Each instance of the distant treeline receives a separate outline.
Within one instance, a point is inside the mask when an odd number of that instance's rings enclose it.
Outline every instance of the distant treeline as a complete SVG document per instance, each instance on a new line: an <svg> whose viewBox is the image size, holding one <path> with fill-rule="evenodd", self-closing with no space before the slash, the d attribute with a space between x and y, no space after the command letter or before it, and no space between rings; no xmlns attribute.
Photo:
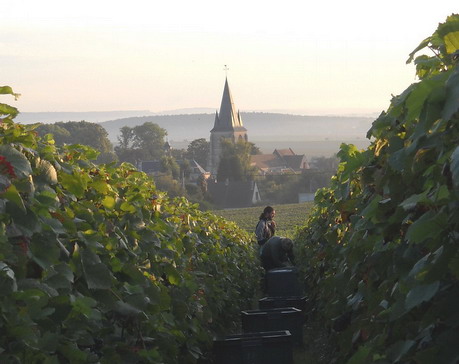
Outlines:
<svg viewBox="0 0 459 364"><path fill-rule="evenodd" d="M329 116L308 116L272 113L250 112L252 113L241 113L244 125L248 131L249 140L255 141L284 140L292 141L315 140L341 140L364 139L367 132L374 118L369 117ZM210 131L213 127L215 114L185 114L183 115L156 115L137 117L131 117L104 122L100 124L107 130L110 140L116 142L120 128L127 125L131 127L148 122L152 122L167 130L169 141L175 141L192 140L200 138L209 138Z"/></svg>

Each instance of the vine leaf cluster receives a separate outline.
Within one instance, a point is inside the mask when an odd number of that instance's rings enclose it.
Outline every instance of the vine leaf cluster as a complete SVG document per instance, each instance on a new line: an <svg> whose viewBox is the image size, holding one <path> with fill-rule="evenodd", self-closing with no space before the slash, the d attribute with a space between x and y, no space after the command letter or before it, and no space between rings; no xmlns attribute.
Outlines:
<svg viewBox="0 0 459 364"><path fill-rule="evenodd" d="M324 189L315 194L316 209L297 237L297 254L301 257L303 274L310 289L313 311L318 313L315 317L329 328L336 349L334 360L341 363L452 363L458 361L459 323L457 309L459 301L459 149L459 65L457 57L459 46L459 15L453 14L443 23L410 54L407 62L414 62L419 81L411 85L401 94L392 98L389 108L375 120L367 135L371 142L367 150L358 150L355 146L342 144L339 154L341 162L330 189Z"/></svg>

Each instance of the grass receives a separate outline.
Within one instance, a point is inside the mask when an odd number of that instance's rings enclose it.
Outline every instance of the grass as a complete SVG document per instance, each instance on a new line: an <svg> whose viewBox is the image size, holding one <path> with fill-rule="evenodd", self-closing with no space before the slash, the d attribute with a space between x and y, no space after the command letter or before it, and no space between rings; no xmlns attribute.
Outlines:
<svg viewBox="0 0 459 364"><path fill-rule="evenodd" d="M305 203L274 205L273 206L276 212L275 220L276 222L276 235L285 236L292 238L295 232L297 227L304 226L307 218L313 206L313 202L305 202ZM264 208L264 206L256 207L221 210L215 210L211 212L228 220L235 222L239 227L250 233L254 233L255 227Z"/></svg>

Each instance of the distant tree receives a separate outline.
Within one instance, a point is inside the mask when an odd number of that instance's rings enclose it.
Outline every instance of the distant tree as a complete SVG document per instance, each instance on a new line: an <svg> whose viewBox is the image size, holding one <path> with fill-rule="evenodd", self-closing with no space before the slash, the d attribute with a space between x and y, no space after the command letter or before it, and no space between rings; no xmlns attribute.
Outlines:
<svg viewBox="0 0 459 364"><path fill-rule="evenodd" d="M210 149L210 143L204 138L194 139L188 146L187 151L187 157L190 159L194 159L198 163L204 168L206 168L208 160Z"/></svg>
<svg viewBox="0 0 459 364"><path fill-rule="evenodd" d="M160 190L167 192L170 197L174 197L185 196L186 192L179 181L173 179L171 175L165 174L166 175L157 176L153 177L157 188Z"/></svg>
<svg viewBox="0 0 459 364"><path fill-rule="evenodd" d="M170 156L162 156L161 159L161 164L163 172L172 176L173 179L179 180L180 178L180 167L174 158Z"/></svg>
<svg viewBox="0 0 459 364"><path fill-rule="evenodd" d="M66 144L67 144L71 137L69 131L65 128L56 124L41 124L35 129L40 136L43 136L47 134L52 134L54 139L55 143L60 146Z"/></svg>
<svg viewBox="0 0 459 364"><path fill-rule="evenodd" d="M185 159L182 159L179 164L180 168L180 176L186 178L187 178L190 176L191 170L191 166L189 161Z"/></svg>
<svg viewBox="0 0 459 364"><path fill-rule="evenodd" d="M253 167L250 164L250 158L252 147L251 143L241 140L235 143L227 139L222 139L222 151L217 173L217 180L222 181L227 179L231 181L246 181L252 179L255 172Z"/></svg>
<svg viewBox="0 0 459 364"><path fill-rule="evenodd" d="M257 146L253 143L252 142L248 142L248 143L250 146L250 154L253 155L262 154L261 151L258 146Z"/></svg>
<svg viewBox="0 0 459 364"><path fill-rule="evenodd" d="M115 151L120 162L128 162L137 165L141 158L141 152L133 147L134 141L134 129L125 125L124 127L120 128L120 135L117 136L118 144L115 148Z"/></svg>
<svg viewBox="0 0 459 364"><path fill-rule="evenodd" d="M167 134L167 131L158 125L151 122L147 122L132 128L125 126L120 129L120 134L118 137L119 146L115 147L115 151L120 161L125 162L129 162L136 165L141 161L152 160L159 160L164 154L164 139Z"/></svg>
<svg viewBox="0 0 459 364"><path fill-rule="evenodd" d="M181 161L187 159L188 157L187 151L184 149L175 149L175 148L171 150L171 156L175 158L177 161Z"/></svg>
<svg viewBox="0 0 459 364"><path fill-rule="evenodd" d="M142 150L144 153L145 159L158 159L164 155L164 150L165 138L167 134L167 131L158 125L151 122L147 122L143 124L134 127L134 138L133 147Z"/></svg>
<svg viewBox="0 0 459 364"><path fill-rule="evenodd" d="M134 133L133 128L127 127L129 126L125 126L121 128L120 129L120 134L117 138L119 145L120 149L127 149L132 148L133 144L134 137Z"/></svg>
<svg viewBox="0 0 459 364"><path fill-rule="evenodd" d="M84 121L77 122L73 121L68 122L58 122L54 124L41 124L36 130L39 135L52 134L57 145L72 144L80 144L89 146L100 152L96 162L101 163L107 163L117 160L117 158L113 151L113 146L108 138L108 133L103 127L98 124Z"/></svg>

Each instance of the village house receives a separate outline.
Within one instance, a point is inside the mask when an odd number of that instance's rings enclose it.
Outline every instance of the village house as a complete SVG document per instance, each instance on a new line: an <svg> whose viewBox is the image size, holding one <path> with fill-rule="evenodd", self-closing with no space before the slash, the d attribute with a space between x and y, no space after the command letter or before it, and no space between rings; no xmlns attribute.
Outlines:
<svg viewBox="0 0 459 364"><path fill-rule="evenodd" d="M188 182L197 184L202 177L206 180L210 177L210 172L206 171L200 164L193 159L190 163L189 169Z"/></svg>
<svg viewBox="0 0 459 364"><path fill-rule="evenodd" d="M261 201L259 190L255 181L234 181L216 182L212 180L208 180L207 185L207 191L212 197L212 201L217 208L234 208L249 207L254 205Z"/></svg>
<svg viewBox="0 0 459 364"><path fill-rule="evenodd" d="M251 165L257 168L260 174L264 175L273 174L300 173L305 170L310 168L305 155L298 155L290 148L287 149L275 149L272 154L260 154L251 156Z"/></svg>

